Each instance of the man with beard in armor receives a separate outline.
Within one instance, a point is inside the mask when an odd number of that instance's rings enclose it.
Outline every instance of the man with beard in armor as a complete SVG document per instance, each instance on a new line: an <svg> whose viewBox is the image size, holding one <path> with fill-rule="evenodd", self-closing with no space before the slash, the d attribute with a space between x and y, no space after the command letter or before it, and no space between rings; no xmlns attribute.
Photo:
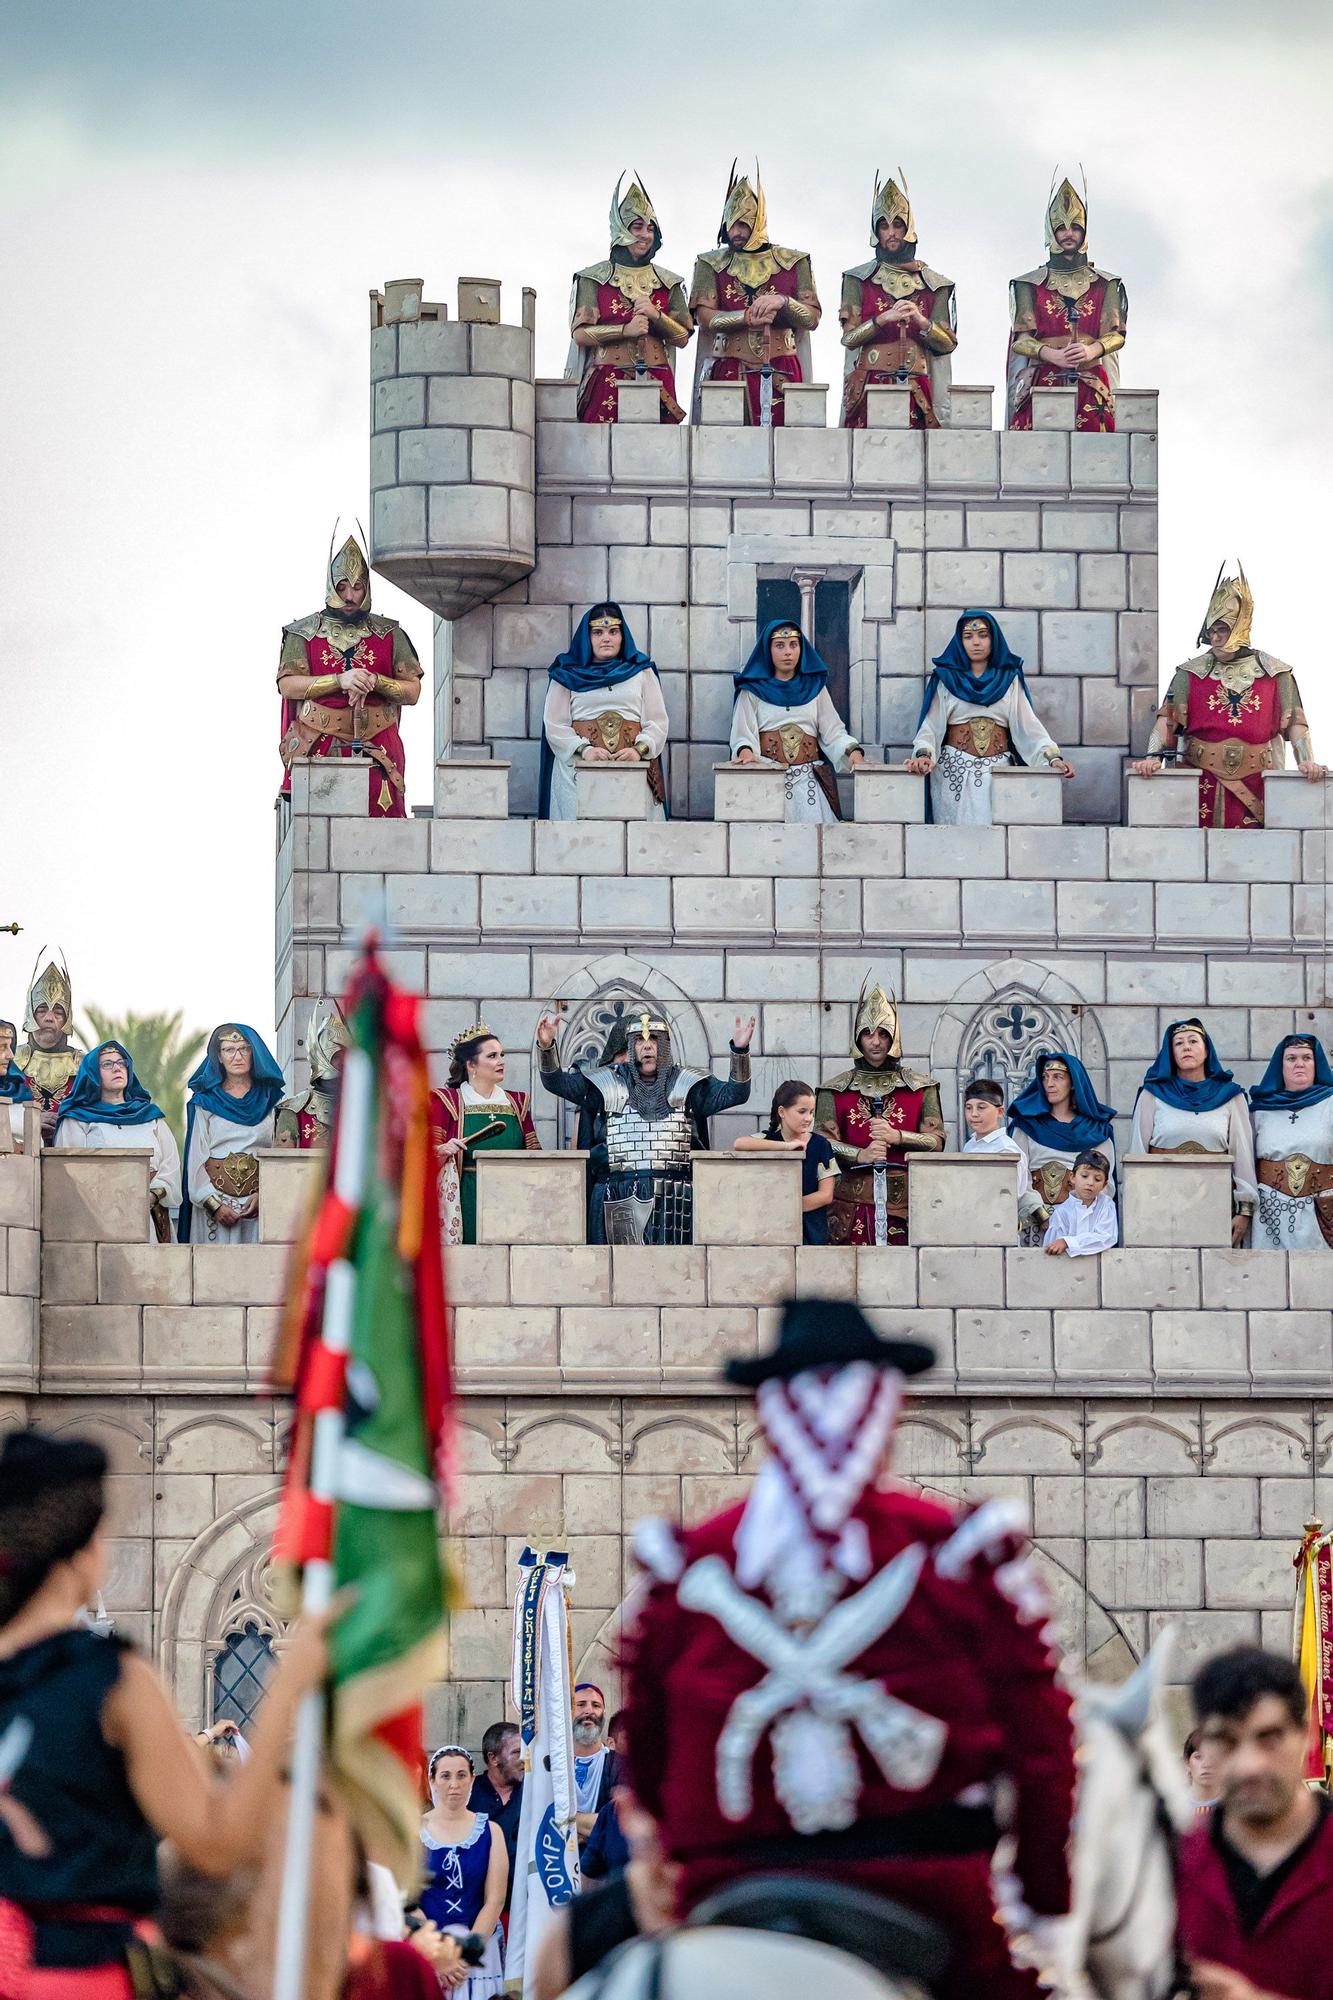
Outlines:
<svg viewBox="0 0 1333 2000"><path fill-rule="evenodd" d="M629 1033L628 1061L587 1071L561 1069L555 1047L559 1021L545 1016L538 1025L539 1073L544 1088L588 1113L592 1179L588 1233L590 1242L680 1244L692 1242L691 1150L709 1150L708 1118L747 1101L750 1088L749 1046L756 1023L736 1017L728 1081L679 1067L673 1060L667 1022L644 1013Z"/></svg>

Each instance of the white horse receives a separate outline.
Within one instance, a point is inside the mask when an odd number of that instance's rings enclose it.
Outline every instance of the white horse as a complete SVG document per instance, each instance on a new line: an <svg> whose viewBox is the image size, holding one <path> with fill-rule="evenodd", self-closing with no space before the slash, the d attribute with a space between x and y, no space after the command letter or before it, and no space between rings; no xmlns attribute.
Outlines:
<svg viewBox="0 0 1333 2000"><path fill-rule="evenodd" d="M1079 1776L1072 1855L1072 1912L1067 1918L1045 1923L1025 1921L1026 1913L1010 1907L1016 1957L1037 1966L1062 2000L1164 2000L1183 1989L1176 1942L1177 1925L1173 1852L1175 1836L1194 1822L1181 1761L1162 1719L1160 1699L1172 1645L1167 1633L1125 1683L1115 1690L1087 1684L1080 1692L1077 1709Z"/></svg>

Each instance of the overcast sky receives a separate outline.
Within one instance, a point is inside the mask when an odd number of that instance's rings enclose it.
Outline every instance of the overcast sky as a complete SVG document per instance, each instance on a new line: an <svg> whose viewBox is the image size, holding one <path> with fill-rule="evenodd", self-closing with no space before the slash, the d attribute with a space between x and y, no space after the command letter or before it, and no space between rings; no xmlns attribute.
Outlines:
<svg viewBox="0 0 1333 2000"><path fill-rule="evenodd" d="M1116 9L958 0L946 8L771 2L758 17L682 0L667 20L523 3L490 9L443 0L7 0L0 88L0 430L9 631L3 667L7 815L0 917L26 928L0 940L0 1014L15 1016L36 945L57 939L69 954L77 1001L272 1024L272 816L279 712L273 683L281 624L318 607L333 516L367 516L367 291L393 276L423 276L429 297L451 299L459 271L501 277L510 318L524 282L538 289L538 372L561 372L570 271L605 254L608 196L622 166L642 172L664 225L663 262L682 272L713 238L732 154L761 158L775 240L811 248L827 312L814 349L818 378L837 382L837 273L865 256L873 172L905 168L927 258L958 281L961 382L1002 380L1007 278L1040 260L1044 201L1055 162L1087 169L1093 259L1126 278L1132 315L1122 381L1162 391L1163 666L1188 655L1218 560L1239 550L1257 594L1257 639L1299 668L1321 751L1333 754L1327 635L1329 398L1333 397L1333 149L1326 107L1333 11L1291 0L1276 18L1237 0L1122 0ZM410 798L430 798L430 706L425 698L406 729ZM428 661L432 619L377 580L375 607L401 617Z"/></svg>

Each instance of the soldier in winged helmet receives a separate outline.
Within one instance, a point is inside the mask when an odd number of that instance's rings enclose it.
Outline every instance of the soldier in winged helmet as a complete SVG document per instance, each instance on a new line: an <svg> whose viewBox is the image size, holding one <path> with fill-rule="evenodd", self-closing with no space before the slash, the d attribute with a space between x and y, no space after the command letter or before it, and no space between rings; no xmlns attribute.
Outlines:
<svg viewBox="0 0 1333 2000"><path fill-rule="evenodd" d="M1115 430L1115 399L1119 381L1118 353L1125 341L1128 302L1121 278L1092 267L1087 256L1087 205L1065 178L1050 198L1046 220L1047 263L1013 281L1010 288L1011 331L1008 362L1007 425L1012 430L1031 430L1033 388L1077 386L1075 429L1081 432L1107 432Z"/></svg>
<svg viewBox="0 0 1333 2000"><path fill-rule="evenodd" d="M853 1066L824 1083L816 1096L816 1129L829 1140L842 1169L828 1214L829 1243L877 1246L907 1243L908 1152L944 1150L945 1130L938 1086L932 1077L904 1068L896 1005L877 982L861 997L854 1020L852 1042Z"/></svg>
<svg viewBox="0 0 1333 2000"><path fill-rule="evenodd" d="M866 425L866 391L869 386L903 383L911 390L910 420L913 428L936 428L948 422L952 354L957 344L954 283L919 260L916 225L906 185L876 177L872 210L872 238L876 257L843 273L840 318L846 363L842 423L852 429Z"/></svg>
<svg viewBox="0 0 1333 2000"><path fill-rule="evenodd" d="M339 1086L342 1055L349 1044L347 1027L337 1002L330 999L318 1003L312 1017L307 1039L310 1082L305 1092L282 1101L275 1116L275 1145L302 1150L320 1150L328 1148Z"/></svg>
<svg viewBox="0 0 1333 2000"><path fill-rule="evenodd" d="M371 614L370 572L366 557L355 537L349 537L330 560L324 609L283 628L277 686L283 701L280 752L285 769L282 791L290 792L290 767L295 758L364 755L370 759L368 807L369 817L405 817L404 754L398 724L401 708L417 704L423 674L415 649L399 621Z"/></svg>
<svg viewBox="0 0 1333 2000"><path fill-rule="evenodd" d="M1300 772L1312 783L1327 777L1327 767L1314 761L1309 727L1293 672L1284 663L1255 649L1250 640L1255 601L1240 564L1235 578L1219 573L1197 640L1208 649L1176 668L1150 737L1145 758L1133 764L1137 775L1152 776L1161 768L1163 755L1177 750L1184 764L1200 771L1199 823L1206 827L1261 827L1264 823L1264 772L1283 769L1288 741Z"/></svg>
<svg viewBox="0 0 1333 2000"><path fill-rule="evenodd" d="M571 303L571 347L565 378L579 382L578 417L585 423L615 422L619 383L652 376L659 384L661 422L681 423L684 412L675 395L674 351L685 346L694 328L685 297L683 279L655 262L662 235L653 205L637 176L622 196L623 174L615 187L610 212L610 249L606 260L575 273Z"/></svg>
<svg viewBox="0 0 1333 2000"><path fill-rule="evenodd" d="M24 1073L39 1112L43 1139L47 1145L53 1143L59 1107L71 1090L84 1051L70 1040L73 1008L71 982L62 958L59 965L53 956L35 969L23 1024L26 1040L17 1047L15 1066Z"/></svg>
<svg viewBox="0 0 1333 2000"><path fill-rule="evenodd" d="M822 316L808 253L770 243L765 200L757 168L753 187L746 177L736 178L734 162L716 248L701 254L695 265L690 301L702 331L696 371L696 393L704 381L745 383L747 424L782 425L786 384L811 380L809 336Z"/></svg>

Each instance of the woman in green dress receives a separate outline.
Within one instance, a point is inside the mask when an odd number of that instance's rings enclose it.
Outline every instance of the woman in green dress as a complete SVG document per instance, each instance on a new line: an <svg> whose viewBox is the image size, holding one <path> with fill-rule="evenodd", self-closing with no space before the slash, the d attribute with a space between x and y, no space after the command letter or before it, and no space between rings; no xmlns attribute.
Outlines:
<svg viewBox="0 0 1333 2000"><path fill-rule="evenodd" d="M530 1093L504 1089L505 1052L501 1042L482 1021L464 1030L451 1045L451 1061L447 1084L432 1094L432 1118L440 1175L441 1210L445 1244L472 1243L476 1241L476 1153L486 1150L541 1150L531 1119Z"/></svg>

